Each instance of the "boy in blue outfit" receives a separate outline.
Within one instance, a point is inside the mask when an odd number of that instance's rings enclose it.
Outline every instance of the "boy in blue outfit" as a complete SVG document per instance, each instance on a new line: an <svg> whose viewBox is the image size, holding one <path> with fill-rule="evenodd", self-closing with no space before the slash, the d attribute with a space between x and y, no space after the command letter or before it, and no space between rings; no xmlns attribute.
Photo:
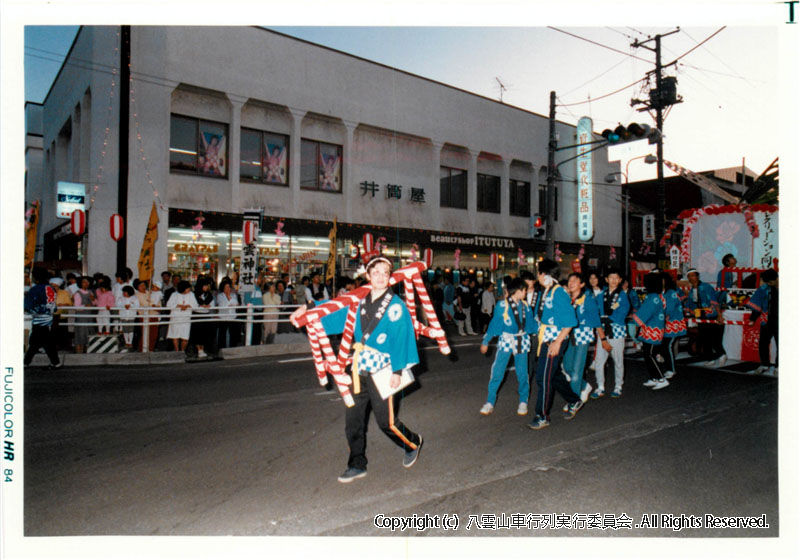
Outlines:
<svg viewBox="0 0 800 560"><path fill-rule="evenodd" d="M700 346L701 355L707 360L704 365L709 366L721 366L725 364L727 359L722 343L724 331L724 326L717 293L711 285L700 281L699 272L695 269L690 269L686 274L691 286L690 292L684 303L685 307L695 319L713 320L713 323L698 323L698 346Z"/></svg>
<svg viewBox="0 0 800 560"><path fill-rule="evenodd" d="M531 349L530 335L536 332L536 323L530 307L525 301L526 285L524 279L516 278L511 281L506 290L507 297L495 306L494 313L480 348L481 353L486 354L489 342L495 337L499 337L496 356L491 371L487 401L480 410L480 414L487 415L492 413L496 402L498 389L505 376L505 372L509 359L513 355L518 383L519 404L517 414L523 416L528 413L528 402L530 390L528 371L528 354Z"/></svg>
<svg viewBox="0 0 800 560"><path fill-rule="evenodd" d="M581 274L574 272L568 276L567 288L575 313L578 324L571 332L568 346L563 359L563 370L568 374L571 388L575 394L579 394L584 403L587 399L593 387L584 380L584 370L588 348L595 339L595 329L601 326L599 313L596 301L592 294L587 292L583 278Z"/></svg>
<svg viewBox="0 0 800 560"><path fill-rule="evenodd" d="M596 299L601 317L601 328L598 332L599 338L597 349L595 370L597 382L597 387L590 397L596 399L605 396L605 364L610 353L613 360L615 369L615 384L611 397L621 397L624 378L624 356L625 338L627 333L626 320L630 310L630 301L628 295L622 289L622 277L619 271L611 268L606 276L607 286Z"/></svg>
<svg viewBox="0 0 800 560"><path fill-rule="evenodd" d="M655 357L658 348L663 342L666 319L667 302L663 295L664 284L662 275L658 273L648 273L644 279L644 283L647 295L641 306L632 317L639 327L638 339L643 343L643 351L645 364L648 371L649 379L643 385L657 391L666 387L670 384L662 372Z"/></svg>
<svg viewBox="0 0 800 560"><path fill-rule="evenodd" d="M748 319L752 325L763 314L765 320L760 324L759 341L759 350L760 366L753 372L757 374L765 373L767 375L773 376L777 374L777 351L774 365L770 360L770 349L771 339L775 338L776 348L778 343L778 273L773 269L768 269L761 276L761 280L765 283L757 289L747 304L753 311Z"/></svg>
<svg viewBox="0 0 800 560"><path fill-rule="evenodd" d="M536 371L537 394L536 399L536 416L527 427L537 430L549 426L549 416L555 392L558 391L567 402L567 409L564 413L565 420L573 418L584 404L579 396L574 393L560 367L561 361L567 346L566 342L572 328L577 326L577 319L568 294L557 282L560 272L559 264L547 258L538 263L538 273L537 280L544 290L539 293L536 301L535 312L539 327L537 345L538 357Z"/></svg>

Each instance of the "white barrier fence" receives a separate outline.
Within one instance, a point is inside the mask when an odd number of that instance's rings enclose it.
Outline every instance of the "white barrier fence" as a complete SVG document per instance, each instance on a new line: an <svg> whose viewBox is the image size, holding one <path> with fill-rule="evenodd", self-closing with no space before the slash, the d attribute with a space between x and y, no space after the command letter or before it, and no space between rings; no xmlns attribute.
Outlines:
<svg viewBox="0 0 800 560"><path fill-rule="evenodd" d="M282 323L289 324L289 316L299 305L260 305L248 304L237 306L208 308L208 312L201 312L196 309L189 315L177 317L173 320L183 324L231 322L245 323L245 346L252 345L253 325L268 323ZM110 307L110 316L103 317L114 331L121 331L123 326L141 328L145 334L151 326L170 325L172 309L167 307L141 307L133 309L135 322L121 321L120 311L131 312L131 310L118 307ZM57 308L60 327L81 327L98 328L98 312L104 309L93 307L64 307ZM142 352L149 352L149 336L142 335ZM25 328L28 332L31 327L31 315L25 315Z"/></svg>

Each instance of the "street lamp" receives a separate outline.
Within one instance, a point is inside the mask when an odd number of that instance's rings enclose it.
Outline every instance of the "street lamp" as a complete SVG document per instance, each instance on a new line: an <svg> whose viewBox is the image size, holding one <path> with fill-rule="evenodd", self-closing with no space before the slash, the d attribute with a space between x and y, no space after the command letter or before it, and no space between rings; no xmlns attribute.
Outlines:
<svg viewBox="0 0 800 560"><path fill-rule="evenodd" d="M626 178L623 186L624 190L623 196L625 201L624 236L624 274L627 276L629 272L629 227L629 206L628 183L628 176L629 166L632 161L639 159L644 159L645 163L652 164L657 162L658 158L651 154L634 157L627 162L625 172L617 171L607 174L604 179L606 183L613 183L616 175L622 175Z"/></svg>

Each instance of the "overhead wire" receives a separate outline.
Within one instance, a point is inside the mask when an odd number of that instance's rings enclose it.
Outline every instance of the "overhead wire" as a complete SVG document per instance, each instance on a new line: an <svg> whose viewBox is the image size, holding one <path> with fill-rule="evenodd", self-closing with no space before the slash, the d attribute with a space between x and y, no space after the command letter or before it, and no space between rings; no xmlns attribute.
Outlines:
<svg viewBox="0 0 800 560"><path fill-rule="evenodd" d="M548 28L553 30L592 44L635 59L652 64L652 62L650 61L634 55L597 42L563 30L551 26L547 26Z"/></svg>

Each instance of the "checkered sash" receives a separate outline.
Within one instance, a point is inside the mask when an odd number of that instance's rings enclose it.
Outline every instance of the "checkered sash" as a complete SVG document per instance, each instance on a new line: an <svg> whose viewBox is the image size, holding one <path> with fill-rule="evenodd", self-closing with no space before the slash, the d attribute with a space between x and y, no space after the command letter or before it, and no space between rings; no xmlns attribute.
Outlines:
<svg viewBox="0 0 800 560"><path fill-rule="evenodd" d="M614 339L621 338L625 338L626 334L626 328L624 325L620 325L616 323L611 323L612 330L610 338Z"/></svg>
<svg viewBox="0 0 800 560"><path fill-rule="evenodd" d="M595 338L594 331L593 327L578 327L573 329L574 345L587 345L593 342Z"/></svg>
<svg viewBox="0 0 800 560"><path fill-rule="evenodd" d="M363 346L358 353L358 371L361 372L375 373L388 366L391 364L389 353L383 353L367 346Z"/></svg>
<svg viewBox="0 0 800 560"><path fill-rule="evenodd" d="M498 351L502 351L516 355L518 353L529 353L531 348L530 337L525 333L515 333L503 332L498 341ZM517 350L516 338L522 342L518 345L521 349Z"/></svg>

